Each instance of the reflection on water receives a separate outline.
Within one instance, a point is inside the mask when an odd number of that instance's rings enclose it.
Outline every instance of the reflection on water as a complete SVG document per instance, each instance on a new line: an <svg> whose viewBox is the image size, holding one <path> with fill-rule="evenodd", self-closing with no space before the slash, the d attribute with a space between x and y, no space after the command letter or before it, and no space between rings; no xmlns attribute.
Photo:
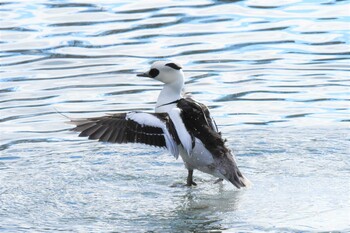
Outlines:
<svg viewBox="0 0 350 233"><path fill-rule="evenodd" d="M223 231L348 231L349 207L349 175L349 115L349 3L340 0L308 1L291 0L285 1L209 1L205 0L185 1L146 1L142 2L74 0L70 1L37 1L0 2L0 131L0 230L7 231L136 231ZM131 110L152 111L161 85L151 80L136 78L135 74L157 59L176 59L184 65L187 78L185 91L193 93L196 99L207 104L236 155L242 169L255 185L248 190L238 191L226 183L213 185L214 179L198 172L194 174L199 187L188 189L176 184L182 183L186 175L181 161L175 161L165 152L142 146L129 145L115 146L87 141L67 131L69 127L55 109L72 117L86 117Z"/></svg>

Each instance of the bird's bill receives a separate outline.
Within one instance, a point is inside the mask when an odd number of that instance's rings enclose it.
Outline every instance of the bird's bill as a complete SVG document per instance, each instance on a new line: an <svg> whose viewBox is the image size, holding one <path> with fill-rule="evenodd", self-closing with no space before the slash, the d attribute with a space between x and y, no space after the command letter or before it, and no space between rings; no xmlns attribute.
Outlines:
<svg viewBox="0 0 350 233"><path fill-rule="evenodd" d="M136 75L139 77L150 77L148 73L149 72L143 72L145 73L140 73Z"/></svg>

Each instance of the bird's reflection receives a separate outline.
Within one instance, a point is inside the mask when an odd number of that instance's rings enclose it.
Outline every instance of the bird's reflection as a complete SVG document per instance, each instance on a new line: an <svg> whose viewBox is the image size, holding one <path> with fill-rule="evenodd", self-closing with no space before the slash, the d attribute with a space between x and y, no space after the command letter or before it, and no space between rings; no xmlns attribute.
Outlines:
<svg viewBox="0 0 350 233"><path fill-rule="evenodd" d="M205 187L187 188L186 193L182 192L182 197L180 194L178 206L174 211L173 215L177 220L173 222L173 228L179 231L185 230L188 231L217 231L226 230L222 223L223 219L221 217L223 212L235 212L239 207L239 201L241 196L244 195L244 191L233 190L233 189L228 190L228 187L221 183L213 186L212 184Z"/></svg>

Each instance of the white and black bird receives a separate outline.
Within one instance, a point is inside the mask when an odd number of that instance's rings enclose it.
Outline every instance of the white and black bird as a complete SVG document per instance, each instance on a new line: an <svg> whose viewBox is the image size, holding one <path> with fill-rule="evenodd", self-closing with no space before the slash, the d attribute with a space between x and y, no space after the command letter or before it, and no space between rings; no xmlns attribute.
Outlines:
<svg viewBox="0 0 350 233"><path fill-rule="evenodd" d="M238 188L245 187L250 183L248 179L244 177L238 168L234 157L230 150L226 147L225 142L206 106L190 98L182 96L182 90L184 86L184 74L181 66L177 63L164 61L158 61L153 63L149 71L136 75L142 77L148 77L164 83L163 88L159 95L154 113L139 112L135 111L84 119L70 120L76 127L72 130L81 132L79 136L106 142L117 143L139 143L166 148L176 159L180 155L184 162L185 166L188 170L187 185L189 186L197 184L193 181L193 170L198 170L212 175L220 179L217 181L226 180L230 182Z"/></svg>

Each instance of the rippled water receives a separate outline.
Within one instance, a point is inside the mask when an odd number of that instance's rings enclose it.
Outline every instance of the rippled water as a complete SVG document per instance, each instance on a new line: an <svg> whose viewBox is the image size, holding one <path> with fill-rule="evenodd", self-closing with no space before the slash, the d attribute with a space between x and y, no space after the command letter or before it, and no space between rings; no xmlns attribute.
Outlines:
<svg viewBox="0 0 350 233"><path fill-rule="evenodd" d="M1 50L0 115L0 232L36 231L121 232L200 232L204 231L251 232L350 231L350 162L349 123L350 119L349 36L349 5L347 1L324 0L320 1L277 0L259 1L105 1L34 1L0 2L0 46ZM137 145L112 145L88 141L67 130L66 119L55 112L55 108L72 117L100 116L105 113L139 110L152 111L161 85L151 80L135 78L135 73L146 69L156 59L176 59L184 65L187 77L186 91L192 92L196 99L207 104L231 147L235 151L242 170L255 185L249 189L237 191L229 184L213 184L215 178L195 171L196 188L186 188L181 185L185 181L186 172L180 160L175 160L164 151Z"/></svg>

